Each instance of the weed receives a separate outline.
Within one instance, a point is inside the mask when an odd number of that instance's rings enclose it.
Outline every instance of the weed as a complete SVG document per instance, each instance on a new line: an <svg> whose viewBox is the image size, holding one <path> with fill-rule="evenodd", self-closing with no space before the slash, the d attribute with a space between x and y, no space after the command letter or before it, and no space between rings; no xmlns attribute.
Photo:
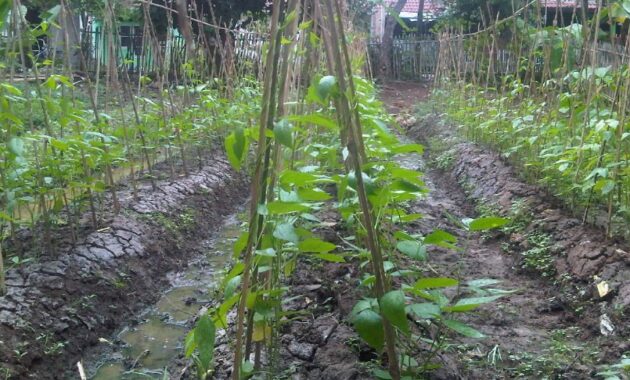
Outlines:
<svg viewBox="0 0 630 380"><path fill-rule="evenodd" d="M185 230L189 230L194 227L195 223L195 218L196 214L194 209L192 209L188 208L179 215L179 224L180 228Z"/></svg>
<svg viewBox="0 0 630 380"><path fill-rule="evenodd" d="M455 150L451 149L443 152L438 155L434 158L432 162L435 167L441 170L446 171L451 170L453 166L455 157Z"/></svg>
<svg viewBox="0 0 630 380"><path fill-rule="evenodd" d="M516 365L507 369L508 373L514 377L558 378L556 377L571 371L571 367L577 363L588 365L592 365L598 353L596 349L584 344L576 343L575 340L579 333L579 329L576 327L559 330L553 332L547 344L547 347L541 353L516 353L509 355L509 360Z"/></svg>
<svg viewBox="0 0 630 380"><path fill-rule="evenodd" d="M619 380L623 378L627 378L630 374L630 352L627 352L622 355L621 359L617 363L609 365L603 366L600 371L596 374L608 380Z"/></svg>
<svg viewBox="0 0 630 380"><path fill-rule="evenodd" d="M55 339L52 333L41 333L36 339L37 341L42 342L44 351L45 354L49 356L54 356L59 355L67 344L67 342L63 341L59 341Z"/></svg>
<svg viewBox="0 0 630 380"><path fill-rule="evenodd" d="M551 244L551 236L544 233L532 232L527 237L527 242L532 247L521 253L523 259L521 265L522 268L528 271L540 274L545 278L552 278L556 273L555 262L550 252Z"/></svg>
<svg viewBox="0 0 630 380"><path fill-rule="evenodd" d="M1 367L0 368L0 378L1 376L4 380L8 380L11 379L12 375L12 371L10 369L3 366Z"/></svg>
<svg viewBox="0 0 630 380"><path fill-rule="evenodd" d="M533 216L527 207L527 203L525 199L518 199L512 202L509 214L510 219L510 223L502 229L507 234L524 231L531 223L533 219Z"/></svg>

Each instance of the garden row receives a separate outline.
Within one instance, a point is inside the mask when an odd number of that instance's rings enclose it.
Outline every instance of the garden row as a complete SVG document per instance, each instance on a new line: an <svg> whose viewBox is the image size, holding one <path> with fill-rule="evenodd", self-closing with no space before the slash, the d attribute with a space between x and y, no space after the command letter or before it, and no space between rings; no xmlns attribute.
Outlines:
<svg viewBox="0 0 630 380"><path fill-rule="evenodd" d="M7 83L2 83L1 100L4 144L0 149L3 197L1 209L3 238L11 237L10 254L16 263L27 258L17 235L20 227L34 228L40 223L42 241L34 247L37 254L54 251L52 229L56 226L69 226L70 237L74 242L79 234L82 216L88 211L92 229L99 226L102 213L104 193L109 190L115 212L119 207L116 186L118 179L127 176L136 198L138 175L146 176L152 183L156 179L152 168L159 162L166 161L170 168L170 179L190 173L190 165L200 166L209 147L229 129L239 125L247 125L257 112L259 93L254 82L244 81L237 86L231 98L227 98L217 85L201 84L194 87L179 87L145 96L128 95L109 101L104 110L95 110L72 94L80 91L66 77L53 75L40 84L28 85L21 89Z"/></svg>
<svg viewBox="0 0 630 380"><path fill-rule="evenodd" d="M605 228L609 236L627 234L627 225L630 219L630 136L627 105L630 94L630 74L627 55L628 41L616 38L615 27L628 14L614 2L611 6L599 8L593 19L583 24L574 23L565 27L543 27L536 7L525 8L511 17L473 35L445 34L441 42L441 63L436 83L435 99L444 106L444 112L472 140L492 147L520 168L525 179L543 185L581 215L583 221L595 222ZM598 27L608 24L611 30L603 30Z"/></svg>

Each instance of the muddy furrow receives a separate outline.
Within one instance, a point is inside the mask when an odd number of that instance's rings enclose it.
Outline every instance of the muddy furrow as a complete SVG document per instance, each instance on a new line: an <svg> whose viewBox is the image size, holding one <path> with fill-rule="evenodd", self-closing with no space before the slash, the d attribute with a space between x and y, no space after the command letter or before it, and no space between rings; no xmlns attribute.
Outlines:
<svg viewBox="0 0 630 380"><path fill-rule="evenodd" d="M443 229L457 236L464 251L457 253L438 248L430 250L429 263L435 271L426 275L452 276L464 280L487 278L501 280L500 287L513 292L469 315L461 315L462 319L485 334L487 338L482 340L460 339L461 344L453 347L441 356L444 367L435 373L435 378L499 378L555 376L559 378L585 379L595 377L599 365L617 362L622 353L630 348L627 342L628 324L623 311L628 303L629 277L627 247L606 240L602 231L581 224L542 191L519 180L512 169L492 153L468 143L451 144L455 135L435 119L427 119L418 124L412 115L418 99L426 95L426 89L417 85L395 84L384 88L382 97L392 113L397 114L406 122L411 137L427 146L426 162L436 159L431 150L430 141L444 141L454 151L452 170L444 171L425 167L422 160L406 162L408 167L424 171L429 193L425 199L412 205L411 212L423 214L423 218L411 226L412 232L426 234L436 229ZM510 213L515 202L522 202L533 220L520 232L468 235L458 221L479 216L479 205L491 205L496 212L506 215ZM533 248L526 237L537 234L551 236L550 252L556 276L551 278L524 268L521 253ZM616 330L609 336L601 335L600 324L602 315L608 315ZM593 275L608 283L611 291L604 297L600 297L594 286Z"/></svg>
<svg viewBox="0 0 630 380"><path fill-rule="evenodd" d="M63 373L76 373L76 362L86 348L97 343L100 337L107 337L129 317L157 298L161 289L167 285L166 273L185 264L196 243L209 236L221 222L222 217L233 211L246 197L247 182L244 176L234 173L226 159L218 157L202 169L176 182L160 181L155 192L147 184L139 193L140 201L134 202L128 189L121 191L122 209L105 228L89 233L69 249L59 249L56 257L43 257L39 262L10 270L7 274L8 294L0 299L0 360L3 370L13 378L59 379L68 378Z"/></svg>
<svg viewBox="0 0 630 380"><path fill-rule="evenodd" d="M452 169L449 174L458 183L470 188L469 197L479 202L487 202L498 207L503 213L509 213L515 203L521 203L534 218L532 226L553 237L554 244L551 250L555 257L555 266L557 274L568 274L576 280L587 282L596 277L609 283L610 291L607 297L614 297L613 303L625 308L630 305L630 249L628 244L608 240L602 230L582 223L568 212L557 206L559 202L546 194L542 189L519 180L513 168L502 161L498 154L478 147L470 143L463 142L455 145ZM444 131L436 127L435 120L428 119L412 129L411 133L421 139L436 138L447 138ZM513 237L523 250L527 248L527 243L518 236Z"/></svg>

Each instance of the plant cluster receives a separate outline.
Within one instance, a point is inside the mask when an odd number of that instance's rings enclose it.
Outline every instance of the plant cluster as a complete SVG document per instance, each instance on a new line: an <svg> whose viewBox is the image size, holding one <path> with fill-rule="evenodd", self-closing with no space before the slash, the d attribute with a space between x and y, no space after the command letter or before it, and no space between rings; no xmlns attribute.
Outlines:
<svg viewBox="0 0 630 380"><path fill-rule="evenodd" d="M173 181L179 174L188 175L192 165L202 166L209 150L232 129L250 125L259 111L260 92L256 82L242 66L238 68L234 60L223 60L218 64L198 66L193 52L174 80L169 80L169 64L160 50L143 49L143 55L159 62L156 73L144 73L131 79L124 62L120 66L110 60L103 69L100 60L95 72L77 81L72 63L66 58L78 54L82 65L86 64L85 51L78 51L64 42L62 59L36 56L30 46L37 41L52 37L54 28L58 33L70 33L71 24L61 28L55 24L61 18L71 16L72 9L63 3L41 17L39 24L31 24L24 18L25 7L18 0L0 3L0 28L7 36L0 41L4 59L0 84L0 135L5 143L0 146L0 295L4 292L4 258L9 254L12 265L27 263L43 252L54 253L58 235L74 243L79 237L86 215L93 230L102 227L104 215L110 211L117 213L120 207L117 185L121 178L127 178L134 198L138 196L139 180L147 179L155 190L156 165L164 164ZM116 17L110 3L105 2L99 12L103 13L108 50L111 56L118 54ZM153 26L146 24L144 44L157 43ZM227 41L224 46L215 46L212 54L224 56L230 47ZM238 78L228 77L238 72ZM34 239L21 239L31 235Z"/></svg>
<svg viewBox="0 0 630 380"><path fill-rule="evenodd" d="M435 100L446 105L445 112L473 140L491 147L522 169L523 176L530 181L542 184L575 210L580 210L585 221L597 218L603 214L609 235L621 232L630 220L630 167L630 135L628 131L627 102L630 89L630 73L627 60L617 53L624 48L611 30L605 34L593 26L608 22L611 27L624 18L619 7L598 10L588 28L576 23L563 27L545 27L539 16L533 11L501 27L510 33L499 32L498 28L489 28L466 40L445 37L439 76L440 89L434 92ZM449 54L449 49L461 49Z"/></svg>
<svg viewBox="0 0 630 380"><path fill-rule="evenodd" d="M314 19L298 17L298 1L274 4L271 32L272 42L268 48L260 125L234 129L224 141L227 154L234 168L252 167L253 177L249 222L234 246L234 264L223 280L224 301L200 318L186 340L186 354L195 359L200 379L213 375L213 347L218 328L235 332L232 379L242 379L262 370L275 374L279 364L279 330L292 318L283 307L287 289L284 284L292 275L299 259L336 263L355 262L362 271L360 288L365 295L353 308L349 321L362 339L384 359L389 371L378 368L373 371L374 376L384 379L411 379L436 366L435 360L450 332L474 338L484 337L482 333L458 320L457 314L469 312L502 296L504 292L495 288L497 280L483 279L465 282L455 278L426 276L427 246L438 246L458 250L456 237L445 231L437 230L426 236L407 233L402 226L422 216L406 212L406 205L426 192L420 172L406 168L396 158L401 155L422 153L421 145L401 142L388 126L392 121L376 98L372 82L353 74L356 66L348 53L341 14L335 1L323 1L319 10L324 16ZM326 75L313 76L307 89L297 80L291 81L289 62L303 62L292 57L311 53L324 47L328 63ZM313 232L323 225L317 214L330 206L343 220L347 233L340 242L325 240ZM507 223L507 218L486 217L462 222L470 233L500 227ZM309 61L292 69L304 74L320 66L318 62ZM297 30L310 35L308 40L295 38ZM251 146L257 151L253 159L246 154ZM326 25L328 35L314 25ZM236 319L229 318L235 309Z"/></svg>

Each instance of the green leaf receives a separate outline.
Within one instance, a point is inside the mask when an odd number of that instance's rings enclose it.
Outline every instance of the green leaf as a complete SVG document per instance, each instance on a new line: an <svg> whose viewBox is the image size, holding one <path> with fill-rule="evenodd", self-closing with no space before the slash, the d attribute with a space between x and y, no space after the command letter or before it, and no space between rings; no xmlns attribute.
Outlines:
<svg viewBox="0 0 630 380"><path fill-rule="evenodd" d="M482 279L472 280L467 282L467 285L471 287L479 287L479 288L500 283L501 282L500 280L485 278L486 279Z"/></svg>
<svg viewBox="0 0 630 380"><path fill-rule="evenodd" d="M266 257L276 257L276 251L275 249L270 247L270 248L263 249L257 250L255 252L256 255Z"/></svg>
<svg viewBox="0 0 630 380"><path fill-rule="evenodd" d="M427 259L426 246L416 241L404 240L397 243L396 248L402 253L409 257L414 259L423 261Z"/></svg>
<svg viewBox="0 0 630 380"><path fill-rule="evenodd" d="M299 189L298 194L301 199L305 201L325 201L331 198L329 194L319 189Z"/></svg>
<svg viewBox="0 0 630 380"><path fill-rule="evenodd" d="M433 303L418 303L416 304L412 304L407 307L407 311L423 319L431 319L437 316L441 316L441 310L439 306Z"/></svg>
<svg viewBox="0 0 630 380"><path fill-rule="evenodd" d="M423 146L419 144L400 144L392 149L392 152L397 154L412 153L423 154L424 150Z"/></svg>
<svg viewBox="0 0 630 380"><path fill-rule="evenodd" d="M318 97L322 100L327 100L328 96L334 94L334 91L337 85L337 79L333 76L325 76L320 79L316 89Z"/></svg>
<svg viewBox="0 0 630 380"><path fill-rule="evenodd" d="M481 217L483 218L478 218L471 221L468 225L469 231L481 231L493 229L501 227L508 223L510 220L506 218L494 217Z"/></svg>
<svg viewBox="0 0 630 380"><path fill-rule="evenodd" d="M275 201L270 203L266 204L267 212L272 215L285 214L296 212L304 211L310 208L299 203L287 202Z"/></svg>
<svg viewBox="0 0 630 380"><path fill-rule="evenodd" d="M403 292L399 290L395 291L391 291L386 294L379 300L380 310L384 317L393 325L399 328L403 333L408 334L410 333L405 308L405 297Z"/></svg>
<svg viewBox="0 0 630 380"><path fill-rule="evenodd" d="M350 314L350 319L352 320L353 319L361 312L368 309L372 309L373 302L376 301L373 299L362 299L357 302L354 306Z"/></svg>
<svg viewBox="0 0 630 380"><path fill-rule="evenodd" d="M444 320L443 322L445 326L457 332L462 335L473 338L484 338L485 335L473 328L465 324L455 320Z"/></svg>
<svg viewBox="0 0 630 380"><path fill-rule="evenodd" d="M289 191L285 191L281 189L279 191L279 200L283 202L296 203L298 203L302 201L299 197L297 192L293 190Z"/></svg>
<svg viewBox="0 0 630 380"><path fill-rule="evenodd" d="M192 329L187 335L185 339L184 346L185 357L190 358L194 352L196 348L194 333L195 329Z"/></svg>
<svg viewBox="0 0 630 380"><path fill-rule="evenodd" d="M225 145L226 153L231 164L236 170L240 170L246 149L247 141L244 134L244 130L241 128L237 128L234 132L230 133L225 139Z"/></svg>
<svg viewBox="0 0 630 380"><path fill-rule="evenodd" d="M273 128L274 135L277 141L281 144L286 146L290 148L293 146L293 135L292 137L293 129L292 125L285 119L282 119L274 124L274 130Z"/></svg>
<svg viewBox="0 0 630 380"><path fill-rule="evenodd" d="M299 238L292 223L283 223L277 225L273 233L273 236L278 239L288 241L297 244Z"/></svg>
<svg viewBox="0 0 630 380"><path fill-rule="evenodd" d="M241 282L241 277L242 276L238 275L230 279L226 284L224 288L224 294L226 299L227 299L233 296Z"/></svg>
<svg viewBox="0 0 630 380"><path fill-rule="evenodd" d="M53 147L61 151L64 151L68 149L69 145L65 142L61 140L55 139L51 139L51 141L50 142Z"/></svg>
<svg viewBox="0 0 630 380"><path fill-rule="evenodd" d="M255 368L253 363L252 362L248 360L244 360L241 366L240 377L241 380L244 380L249 378L253 373Z"/></svg>
<svg viewBox="0 0 630 380"><path fill-rule="evenodd" d="M246 248L249 236L249 235L248 231L243 231L235 242L233 248L233 257L238 257L242 251Z"/></svg>
<svg viewBox="0 0 630 380"><path fill-rule="evenodd" d="M310 124L323 127L331 130L335 132L338 128L337 122L325 115L319 114L311 114L307 115L293 115L288 117L287 119L294 122L299 123Z"/></svg>
<svg viewBox="0 0 630 380"><path fill-rule="evenodd" d="M414 289L420 290L424 289L433 288L439 288L450 287L458 285L458 280L451 278L439 277L434 278L423 278L417 281L415 285L414 284Z"/></svg>
<svg viewBox="0 0 630 380"><path fill-rule="evenodd" d="M393 378L390 373L381 369L374 369L372 372L375 378L382 380L392 380Z"/></svg>
<svg viewBox="0 0 630 380"><path fill-rule="evenodd" d="M17 156L22 156L24 152L24 144L23 140L17 137L13 137L9 140L8 145L8 147L11 152L12 153Z"/></svg>
<svg viewBox="0 0 630 380"><path fill-rule="evenodd" d="M381 350L384 343L384 331L381 316L377 313L370 309L366 309L357 314L353 319L352 323L353 323L355 329L361 338L369 345L377 350Z"/></svg>
<svg viewBox="0 0 630 380"><path fill-rule="evenodd" d="M194 341L199 353L199 360L204 367L205 371L209 370L213 357L216 334L216 329L214 323L208 315L203 315L198 321L194 331Z"/></svg>
<svg viewBox="0 0 630 380"><path fill-rule="evenodd" d="M298 247L299 247L300 251L305 252L326 253L335 249L337 245L315 238L309 238L299 243Z"/></svg>
<svg viewBox="0 0 630 380"><path fill-rule="evenodd" d="M325 261L337 263L345 263L345 261L344 257L339 255L327 253L319 253L312 255Z"/></svg>
<svg viewBox="0 0 630 380"><path fill-rule="evenodd" d="M453 235L449 233L442 230L435 230L424 238L424 243L447 248L453 248L457 242L457 238Z"/></svg>
<svg viewBox="0 0 630 380"><path fill-rule="evenodd" d="M300 217L308 221L317 223L321 223L321 221L314 215L307 213L303 213L299 215L301 216Z"/></svg>
<svg viewBox="0 0 630 380"><path fill-rule="evenodd" d="M284 170L280 176L280 183L287 185L305 186L316 182L320 178L313 174L309 173L305 173L292 170Z"/></svg>
<svg viewBox="0 0 630 380"><path fill-rule="evenodd" d="M376 190L376 186L373 179L366 174L367 173L362 172L362 176L363 184L368 195L373 195ZM357 190L357 178L354 171L349 173L347 178L348 180L348 184L352 189Z"/></svg>
<svg viewBox="0 0 630 380"><path fill-rule="evenodd" d="M444 307L444 311L451 312L464 312L469 311L475 309L481 305L487 303L492 302L501 297L501 295L496 295L494 296L480 297L468 298L460 299L456 304L452 306Z"/></svg>

